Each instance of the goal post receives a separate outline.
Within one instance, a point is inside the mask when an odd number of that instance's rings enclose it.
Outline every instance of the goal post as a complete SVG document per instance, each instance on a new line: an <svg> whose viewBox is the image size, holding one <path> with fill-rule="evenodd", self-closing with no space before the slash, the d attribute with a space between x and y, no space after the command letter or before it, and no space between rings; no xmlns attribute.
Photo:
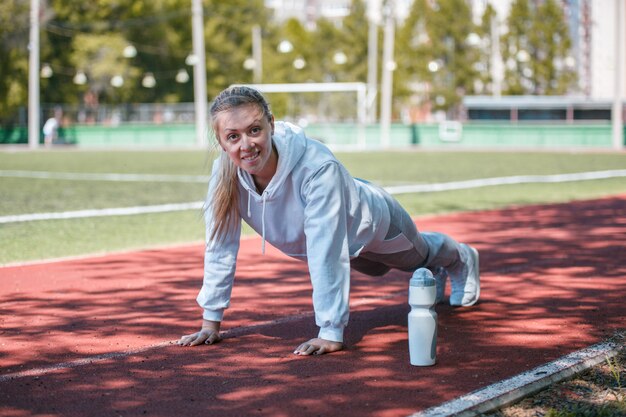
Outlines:
<svg viewBox="0 0 626 417"><path fill-rule="evenodd" d="M355 117L357 126L356 139L357 147L362 149L366 147L365 132L365 128L367 117L367 84L360 82L326 82L322 83L282 83L260 84L236 84L243 85L256 89L262 93L333 93L354 93L355 97L356 109L352 117Z"/></svg>

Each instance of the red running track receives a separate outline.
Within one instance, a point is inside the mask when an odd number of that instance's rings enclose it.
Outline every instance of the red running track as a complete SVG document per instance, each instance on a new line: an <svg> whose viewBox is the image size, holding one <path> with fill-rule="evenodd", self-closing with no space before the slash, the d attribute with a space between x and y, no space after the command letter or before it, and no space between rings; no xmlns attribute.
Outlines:
<svg viewBox="0 0 626 417"><path fill-rule="evenodd" d="M408 274L396 272L377 278L353 274L351 323L346 331L347 350L319 357L301 357L291 354L296 345L318 333L311 313L310 286L306 265L271 250L261 256L259 238L243 240L233 297L223 325L226 337L219 345L185 348L166 343L198 328L200 313L195 301L202 277L202 249L199 245L0 268L0 416L172 416L195 415L242 416L404 416L448 401L595 343L625 328L626 270L626 196L573 203L465 213L416 219L419 229L441 231L475 245L481 252L482 287L481 302L470 308L455 309L439 304L438 364L424 369L409 365L406 332Z"/></svg>

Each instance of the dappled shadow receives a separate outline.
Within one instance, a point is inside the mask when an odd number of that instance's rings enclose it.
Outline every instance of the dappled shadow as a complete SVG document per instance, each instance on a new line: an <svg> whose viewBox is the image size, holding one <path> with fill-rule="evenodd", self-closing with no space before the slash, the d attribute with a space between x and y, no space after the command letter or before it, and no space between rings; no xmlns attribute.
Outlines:
<svg viewBox="0 0 626 417"><path fill-rule="evenodd" d="M202 246L198 245L165 250L153 250L51 263L2 268L0 274L2 281L0 295L0 338L8 343L0 343L0 374L121 350L127 350L175 339L198 330L202 313L194 300L202 284ZM290 259L268 247L268 255L261 255L258 239L243 240L232 299L232 306L227 312L223 329L227 331L308 313L312 322L311 284L305 263ZM355 276L352 296L357 300L381 294L362 276ZM391 286L382 294L405 289L406 273L393 273L383 279Z"/></svg>
<svg viewBox="0 0 626 417"><path fill-rule="evenodd" d="M623 262L626 243L626 197L576 203L450 215L416 219L421 230L439 230L476 245L481 252L482 300L473 308L456 308L439 304L438 364L425 368L409 366L406 333L406 273L392 273L384 277L353 276L351 322L346 331L347 350L322 357L301 358L290 353L301 342L315 335L306 265L270 251L261 257L255 238L243 242L232 304L225 322L226 337L219 345L194 348L159 347L128 356L32 377L22 377L2 382L0 414L103 415L169 415L213 414L224 416L257 415L277 416L328 415L395 416L410 414L535 367L605 338L625 325L626 266ZM115 256L33 267L18 281L16 271L0 270L13 287L3 288L1 299L2 374L106 351L121 351L173 338L196 327L199 313L194 299L201 283L202 248L194 247L171 251L146 251L128 258ZM80 271L66 280L70 271Z"/></svg>

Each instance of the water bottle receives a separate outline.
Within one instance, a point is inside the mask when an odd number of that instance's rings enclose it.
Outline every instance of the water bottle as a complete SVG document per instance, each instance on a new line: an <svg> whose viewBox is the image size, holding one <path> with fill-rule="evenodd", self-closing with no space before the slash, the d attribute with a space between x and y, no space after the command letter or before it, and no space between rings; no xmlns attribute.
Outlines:
<svg viewBox="0 0 626 417"><path fill-rule="evenodd" d="M409 303L411 307L411 311L408 315L408 334L410 361L411 365L420 366L427 366L434 365L436 360L437 315L434 309L436 294L436 285L435 280L431 271L425 268L417 269L410 280L409 293Z"/></svg>

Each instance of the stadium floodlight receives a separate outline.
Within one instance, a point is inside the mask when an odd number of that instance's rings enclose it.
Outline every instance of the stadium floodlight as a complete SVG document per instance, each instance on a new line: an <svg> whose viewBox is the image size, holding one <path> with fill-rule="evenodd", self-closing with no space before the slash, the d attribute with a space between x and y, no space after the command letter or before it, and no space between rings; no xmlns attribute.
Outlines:
<svg viewBox="0 0 626 417"><path fill-rule="evenodd" d="M151 72L147 72L149 73L146 73L142 80L142 86L146 88L154 88L156 85L156 80L154 76Z"/></svg>
<svg viewBox="0 0 626 417"><path fill-rule="evenodd" d="M41 70L40 74L42 78L51 78L54 73L51 67L48 63L44 63L41 69Z"/></svg>
<svg viewBox="0 0 626 417"><path fill-rule="evenodd" d="M476 47L480 45L482 41L481 37L476 33L473 32L469 34L466 39L467 43L471 46Z"/></svg>
<svg viewBox="0 0 626 417"><path fill-rule="evenodd" d="M256 66L256 62L254 59L254 58L249 57L245 59L243 64L243 68L247 70L254 70Z"/></svg>
<svg viewBox="0 0 626 417"><path fill-rule="evenodd" d="M82 71L78 71L73 78L73 82L78 85L82 85L86 84L87 80L86 74Z"/></svg>
<svg viewBox="0 0 626 417"><path fill-rule="evenodd" d="M293 62L293 67L298 70L304 69L306 65L306 61L301 57L297 57Z"/></svg>
<svg viewBox="0 0 626 417"><path fill-rule="evenodd" d="M177 73L175 78L177 82L182 84L188 82L190 78L188 72L184 69L180 69Z"/></svg>
<svg viewBox="0 0 626 417"><path fill-rule="evenodd" d="M110 83L113 87L118 88L122 87L124 83L124 80L123 76L119 75L114 75L116 76L113 76L110 82Z"/></svg>
<svg viewBox="0 0 626 417"><path fill-rule="evenodd" d="M278 52L286 54L292 52L294 48L292 43L288 40L284 40L279 43L278 48L277 47Z"/></svg>
<svg viewBox="0 0 626 417"><path fill-rule="evenodd" d="M194 54L192 53L188 55L185 60L186 65L190 66L194 66L199 62L198 57Z"/></svg>
<svg viewBox="0 0 626 417"><path fill-rule="evenodd" d="M343 51L337 51L333 56L333 61L338 65L343 65L347 63L348 59L346 55Z"/></svg>
<svg viewBox="0 0 626 417"><path fill-rule="evenodd" d="M129 45L125 47L123 51L123 56L126 58L133 58L137 55L137 51L136 47L132 45Z"/></svg>
<svg viewBox="0 0 626 417"><path fill-rule="evenodd" d="M522 49L521 51L520 49L516 55L517 60L520 62L529 62L530 60L530 55L527 51Z"/></svg>

